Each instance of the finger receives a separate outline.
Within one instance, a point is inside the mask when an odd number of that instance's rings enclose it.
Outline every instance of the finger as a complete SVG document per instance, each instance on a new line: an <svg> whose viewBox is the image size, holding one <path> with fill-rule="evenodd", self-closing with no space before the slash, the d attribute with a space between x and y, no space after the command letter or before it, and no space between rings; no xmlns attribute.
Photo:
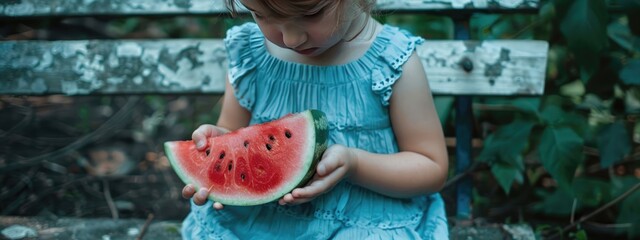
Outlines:
<svg viewBox="0 0 640 240"><path fill-rule="evenodd" d="M320 194L327 192L333 188L342 178L345 174L345 168L339 168L327 176L322 178L320 178L308 185L302 188L298 188L293 190L291 194L295 198L305 198L314 197Z"/></svg>
<svg viewBox="0 0 640 240"><path fill-rule="evenodd" d="M294 198L291 193L289 193L285 194L279 201L280 206L281 205L285 205L289 203L294 201Z"/></svg>
<svg viewBox="0 0 640 240"><path fill-rule="evenodd" d="M208 192L205 188L201 188L201 189L197 191L193 197L193 200L195 204L200 206L205 204L207 202Z"/></svg>
<svg viewBox="0 0 640 240"><path fill-rule="evenodd" d="M316 197L312 197L308 198L294 198L290 201L286 202L286 205L296 205L312 201Z"/></svg>
<svg viewBox="0 0 640 240"><path fill-rule="evenodd" d="M208 124L204 124L200 126L192 133L192 139L195 143L198 150L203 150L207 145L207 138L212 137L218 136L223 134L227 131L223 129L214 125Z"/></svg>
<svg viewBox="0 0 640 240"><path fill-rule="evenodd" d="M193 185L189 184L183 188L182 193L183 198L190 199L188 198L192 198L196 191Z"/></svg>
<svg viewBox="0 0 640 240"><path fill-rule="evenodd" d="M292 196L293 195L289 193L284 196L279 200L279 204L282 205L294 205L303 203L308 202L314 199L316 197L304 198L296 198Z"/></svg>
<svg viewBox="0 0 640 240"><path fill-rule="evenodd" d="M317 167L316 169L316 173L321 176L325 176L332 173L334 171L338 168L343 165L343 162L337 159L331 157L331 155L327 154L327 156L323 157L322 161L319 162Z"/></svg>
<svg viewBox="0 0 640 240"><path fill-rule="evenodd" d="M218 202L214 202L213 207L214 209L218 210L222 210L224 207L224 205Z"/></svg>
<svg viewBox="0 0 640 240"><path fill-rule="evenodd" d="M207 137L206 133L210 131L209 129L213 128L213 125L206 124L198 127L192 134L192 139L196 145L196 149L201 150L205 148L207 144Z"/></svg>

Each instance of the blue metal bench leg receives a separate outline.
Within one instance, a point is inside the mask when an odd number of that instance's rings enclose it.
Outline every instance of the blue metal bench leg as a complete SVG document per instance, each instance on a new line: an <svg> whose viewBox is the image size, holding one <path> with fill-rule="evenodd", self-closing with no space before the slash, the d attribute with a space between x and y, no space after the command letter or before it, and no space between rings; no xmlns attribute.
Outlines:
<svg viewBox="0 0 640 240"><path fill-rule="evenodd" d="M456 98L456 159L456 174L462 174L468 169L471 164L472 158L472 128L473 124L472 111L472 96L460 96ZM472 182L470 177L466 176L459 181L456 188L457 204L457 219L471 219L471 204ZM458 16L453 18L454 22L454 36L456 40L470 40L469 25L470 15Z"/></svg>
<svg viewBox="0 0 640 240"><path fill-rule="evenodd" d="M468 169L471 164L472 158L472 148L471 144L472 138L472 114L471 109L472 101L472 97L466 96L462 96L456 98L456 174L462 174ZM459 181L456 188L457 200L457 215L458 219L471 219L471 202L472 182L470 177L466 176Z"/></svg>

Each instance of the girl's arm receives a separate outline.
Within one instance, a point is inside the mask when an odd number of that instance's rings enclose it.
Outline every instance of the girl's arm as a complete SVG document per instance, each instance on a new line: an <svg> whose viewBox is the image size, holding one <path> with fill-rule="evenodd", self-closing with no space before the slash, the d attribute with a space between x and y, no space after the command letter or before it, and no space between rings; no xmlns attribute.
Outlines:
<svg viewBox="0 0 640 240"><path fill-rule="evenodd" d="M223 95L221 112L217 124L218 127L221 127L231 131L244 127L248 126L250 120L251 114L248 110L241 106L235 96L235 92L229 81L227 76L225 87L225 94Z"/></svg>
<svg viewBox="0 0 640 240"><path fill-rule="evenodd" d="M424 70L419 58L414 52L403 68L403 74L394 85L389 107L392 126L399 146L399 153L388 155L371 153L360 150L354 150L356 157L356 167L349 178L355 183L380 193L395 197L410 197L440 191L446 180L448 169L448 155L441 124L435 108L432 96Z"/></svg>
<svg viewBox="0 0 640 240"><path fill-rule="evenodd" d="M280 200L280 204L297 204L310 201L319 195L331 190L336 184L344 178L349 178L351 182L385 195L400 198L408 198L440 191L446 180L448 169L448 156L441 124L437 115L428 83L423 67L415 51L403 67L403 74L394 85L389 107L392 126L399 146L399 153L391 154L375 154L363 150L337 145L329 147L318 165L316 174L310 183L302 188L295 189Z"/></svg>

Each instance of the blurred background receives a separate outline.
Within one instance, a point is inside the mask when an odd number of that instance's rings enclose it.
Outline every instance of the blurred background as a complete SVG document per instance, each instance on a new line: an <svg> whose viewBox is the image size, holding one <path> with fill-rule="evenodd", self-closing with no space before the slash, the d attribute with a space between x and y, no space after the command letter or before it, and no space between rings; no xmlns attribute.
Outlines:
<svg viewBox="0 0 640 240"><path fill-rule="evenodd" d="M549 41L550 47L544 97L475 97L473 105L474 164L469 174L473 179L473 216L475 220L490 223L527 223L539 237L553 235L583 217L587 217L564 235L571 239L640 238L640 123L637 119L640 110L640 0L546 0L538 14L529 15L474 14L471 20L471 39L532 39ZM219 97L207 95L83 96L72 97L55 95L43 97L21 96L0 96L0 215L7 216L141 218L154 214L156 219L180 220L188 213L188 202L179 196L183 184L171 169L161 147L164 141L190 138L191 132L200 124L216 122L219 111ZM249 18L202 17L133 17L124 19L94 18L73 18L60 21L40 21L0 22L1 40L32 39L54 40L68 39L222 38L227 28L250 20ZM397 14L376 14L381 22L399 26L428 39L453 39L453 23L449 18L437 15ZM455 166L455 114L452 96L435 96L452 157L450 166ZM449 183L443 192L449 216L455 217L453 186L457 178L452 167ZM6 169L7 164L16 162L37 163L20 169ZM531 127L531 133L517 134L516 130Z"/></svg>

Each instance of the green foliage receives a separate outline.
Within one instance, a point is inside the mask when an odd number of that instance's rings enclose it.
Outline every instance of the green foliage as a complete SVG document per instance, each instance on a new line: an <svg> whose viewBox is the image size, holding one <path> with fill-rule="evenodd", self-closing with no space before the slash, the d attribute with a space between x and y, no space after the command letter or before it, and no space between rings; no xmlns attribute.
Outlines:
<svg viewBox="0 0 640 240"><path fill-rule="evenodd" d="M514 180L519 183L523 183L523 172L525 168L522 155L526 149L531 131L534 126L532 122L517 120L499 129L485 140L486 147L482 151L477 160L486 162L491 165L491 170L502 188L508 193Z"/></svg>
<svg viewBox="0 0 640 240"><path fill-rule="evenodd" d="M601 154L601 166L605 168L609 167L622 160L624 156L630 154L631 150L631 142L630 135L627 130L627 128L621 120L616 121L616 122L603 126L598 135L598 148Z"/></svg>
<svg viewBox="0 0 640 240"><path fill-rule="evenodd" d="M565 190L569 190L577 168L583 159L583 155L581 154L583 141L581 137L577 135L574 131L566 127L552 127L545 128L541 139L539 153L543 165L555 179L561 187L565 187Z"/></svg>
<svg viewBox="0 0 640 240"><path fill-rule="evenodd" d="M560 28L567 42L569 47L575 56L581 66L582 80L588 79L598 69L598 65L600 60L600 56L607 46L608 40L606 35L607 13L607 6L605 1L599 0L575 0L570 6L565 16L561 21Z"/></svg>
<svg viewBox="0 0 640 240"><path fill-rule="evenodd" d="M484 143L477 160L488 165L490 173L503 191L511 198L516 198L525 192L534 192L537 200L526 208L534 213L564 219L575 214L576 219L602 207L606 213L601 213L590 221L622 224L621 232L631 238L640 236L640 191L633 192L612 207L606 205L640 182L638 171L639 162L633 152L640 140L640 123L637 119L640 110L640 0L550 0L544 2L536 17L480 14L473 15L471 29L473 37L477 39L540 39L550 43L545 95L539 98L521 98L502 100L486 97L475 100L489 105L513 107L511 112L499 111L479 112L480 121L488 121L496 126L484 139ZM579 228L568 235L571 239L587 239L588 229ZM536 232L554 235L563 230L540 224ZM610 11L610 6L622 6L621 11ZM486 197L482 192L478 192L479 197Z"/></svg>
<svg viewBox="0 0 640 240"><path fill-rule="evenodd" d="M574 212L582 210L584 208L595 207L608 201L611 200L611 188L610 183L598 179L578 178L572 183L571 188L567 191L563 189L555 189L552 193L542 189L535 193L543 200L531 206L531 210L541 213L557 216L567 216Z"/></svg>

